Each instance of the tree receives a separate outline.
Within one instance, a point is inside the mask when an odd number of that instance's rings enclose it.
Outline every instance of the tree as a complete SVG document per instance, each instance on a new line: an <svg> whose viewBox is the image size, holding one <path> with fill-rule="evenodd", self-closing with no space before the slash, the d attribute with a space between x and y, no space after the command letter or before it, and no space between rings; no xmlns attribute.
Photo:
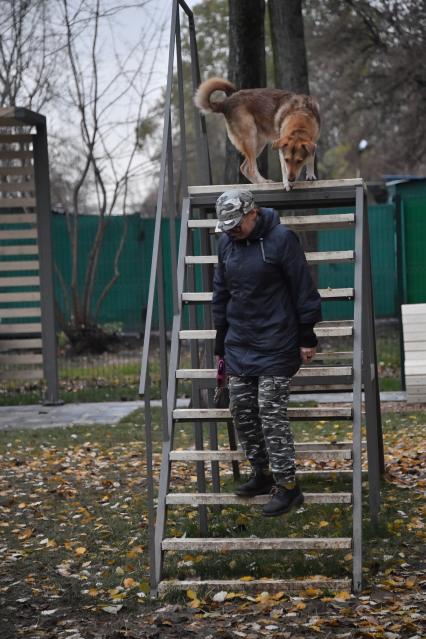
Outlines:
<svg viewBox="0 0 426 639"><path fill-rule="evenodd" d="M302 12L302 0L269 0L268 4L270 21L271 37L274 60L274 76L276 88L287 90L297 93L309 94L308 68L304 32L304 24Z"/></svg>
<svg viewBox="0 0 426 639"><path fill-rule="evenodd" d="M0 23L0 106L22 106L37 111L43 108L52 98L55 80L57 79L61 65L61 55L58 51L58 39L51 25L51 4L46 0L2 0L2 15Z"/></svg>
<svg viewBox="0 0 426 639"><path fill-rule="evenodd" d="M228 76L230 81L239 89L261 88L266 86L265 31L264 23L265 5L264 0L229 0L229 55ZM242 157L227 139L225 167L225 183L237 183L243 181L239 168L242 161ZM260 171L263 175L267 175L267 153L265 149L258 161Z"/></svg>
<svg viewBox="0 0 426 639"><path fill-rule="evenodd" d="M323 171L329 177L341 177L346 164L345 178L353 176L359 168L358 142L365 137L370 145L363 156L362 175L368 179L378 178L385 174L405 173L424 174L426 167L426 68L419 61L424 58L426 25L426 0L408 0L402 3L391 0L344 0L325 0L321 3L305 0L305 21L309 59L316 62L310 66L310 78L313 91L320 98L322 117L322 145L326 151L323 157Z"/></svg>
<svg viewBox="0 0 426 639"><path fill-rule="evenodd" d="M102 45L102 31L113 16L116 25L122 9L106 2L85 0L76 5L70 0L61 0L61 18L68 65L68 88L62 99L68 113L73 113L78 129L73 135L63 140L62 175L68 173L68 182L71 186L72 203L64 205L71 248L71 283L66 287L64 277L57 271L63 294L72 313L68 317L57 307L57 313L60 326L77 352L88 350L103 351L112 338L98 326L99 309L120 275L120 258L127 232L127 223L123 223L123 229L111 267L110 279L95 300L94 293L100 253L110 217L117 209L125 216L128 208L129 193L132 182L138 175L138 139L135 126L141 119L146 97L150 86L160 43L148 57L148 46L151 24L146 21L137 42L122 53L112 38L107 43L114 52L115 65L102 63L105 49ZM96 211L98 222L95 237L86 260L84 281L81 287L78 276L81 253L79 249L79 228L80 214L87 211L88 204ZM88 203L87 196L89 190L93 195Z"/></svg>

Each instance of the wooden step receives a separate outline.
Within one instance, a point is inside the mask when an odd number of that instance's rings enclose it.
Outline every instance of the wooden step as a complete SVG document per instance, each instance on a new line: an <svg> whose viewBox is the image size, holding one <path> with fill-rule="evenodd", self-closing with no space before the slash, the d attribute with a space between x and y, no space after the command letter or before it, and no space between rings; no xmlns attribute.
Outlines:
<svg viewBox="0 0 426 639"><path fill-rule="evenodd" d="M326 300L351 300L354 296L354 288L327 288L325 289L318 289L321 299ZM182 302L187 303L208 303L212 301L213 292L184 292L182 295Z"/></svg>
<svg viewBox="0 0 426 639"><path fill-rule="evenodd" d="M294 421L331 420L352 419L352 406L343 407L339 406L336 407L289 407L287 412L290 420ZM176 420L183 420L187 421L198 420L204 421L209 420L214 420L219 421L232 419L229 409L221 409L211 408L207 409L197 408L185 408L183 409L173 409L173 418Z"/></svg>
<svg viewBox="0 0 426 639"><path fill-rule="evenodd" d="M290 228L297 230L315 230L328 229L345 228L353 226L355 221L355 217L353 213L346 213L344 214L327 214L299 216L293 215L285 215L281 214L281 224L285 225ZM188 229L196 229L205 228L214 230L217 223L217 219L192 219L188 221Z"/></svg>
<svg viewBox="0 0 426 639"><path fill-rule="evenodd" d="M340 538L336 537L324 538L320 537L302 538L259 538L255 537L241 538L165 538L162 542L162 550L207 552L214 551L243 550L247 551L252 550L315 550L338 549L350 549L352 544L351 538Z"/></svg>
<svg viewBox="0 0 426 639"><path fill-rule="evenodd" d="M271 183L197 186L188 187L191 205L195 207L213 207L220 194L226 190L248 190L252 192L258 205L277 208L284 208L288 210L327 207L325 208L355 206L356 187L363 187L363 180L357 179L324 180L310 181L296 181L290 191L284 191L282 182Z"/></svg>
<svg viewBox="0 0 426 639"><path fill-rule="evenodd" d="M353 321L349 320L344 321L328 322L322 322L317 324L314 329L317 337L335 337L352 336L353 332ZM201 339L215 339L216 335L216 329L211 329L209 330L183 330L179 331L179 338L182 340Z"/></svg>
<svg viewBox="0 0 426 639"><path fill-rule="evenodd" d="M177 450L171 451L169 457L170 461L219 461L223 462L230 461L244 461L245 457L242 450L230 451L232 450L195 450ZM302 450L304 449L295 444L297 458L301 460L310 459L314 459L317 461L342 460L350 460L352 457L352 451L348 448L335 448L331 446L329 450L315 448Z"/></svg>
<svg viewBox="0 0 426 639"><path fill-rule="evenodd" d="M350 250L344 251L335 251L309 252L305 253L306 259L309 264L332 263L350 263L354 261L354 251ZM194 256L185 256L185 264L189 265L210 264L218 264L218 259L217 255L198 255Z"/></svg>
<svg viewBox="0 0 426 639"><path fill-rule="evenodd" d="M317 366L300 368L294 377L295 379L303 377L350 377L352 374L352 366L327 366L325 367ZM176 379L215 379L217 373L216 369L176 369Z"/></svg>
<svg viewBox="0 0 426 639"><path fill-rule="evenodd" d="M339 592L346 591L350 592L351 588L351 579L343 579L321 578L317 577L309 579L255 579L249 580L245 579L225 580L164 580L158 583L158 592L160 596L164 595L170 591L181 590L192 590L196 592L201 589L204 592L236 592L247 591L251 593L264 592L268 592L275 593L279 592L294 593L299 593L309 589L313 589L328 592Z"/></svg>
<svg viewBox="0 0 426 639"><path fill-rule="evenodd" d="M271 499L269 494L252 497L241 497L231 493L169 493L166 498L166 505L187 505L191 506L208 505L261 505L266 503ZM304 493L304 504L332 504L334 503L351 504L352 498L351 493L322 493Z"/></svg>

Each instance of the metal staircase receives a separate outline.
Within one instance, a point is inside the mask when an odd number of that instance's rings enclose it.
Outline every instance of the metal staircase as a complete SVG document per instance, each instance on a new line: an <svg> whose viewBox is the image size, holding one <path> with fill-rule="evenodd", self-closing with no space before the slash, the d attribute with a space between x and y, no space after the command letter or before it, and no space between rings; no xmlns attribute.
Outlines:
<svg viewBox="0 0 426 639"><path fill-rule="evenodd" d="M170 228L174 227L174 186L170 122L171 86L169 82L167 92L160 180L140 389L145 401L145 417L149 511L151 589L154 594L172 588L198 588L240 590L244 587L296 591L310 586L333 590L350 589L351 579L286 580L261 578L245 581L237 579L203 580L189 576L181 581L165 579L165 559L168 553L189 553L271 551L351 551L353 559L352 590L359 593L362 585L362 448L367 448L370 517L374 523L378 519L380 474L384 470L377 373L369 239L365 189L361 179L297 183L291 192L284 192L281 184L196 186L183 189L187 194L182 203L179 254L171 274L173 297L173 323L169 350L166 332L163 267L161 249L163 195L167 175ZM215 381L213 342L215 335L211 320L212 270L216 262L214 205L219 194L232 188L246 188L252 191L259 206L271 206L280 211L282 222L296 231L354 228L355 244L342 251L306 253L309 264L354 262L354 282L351 288L328 288L320 290L324 305L333 300L354 300L354 315L352 321L322 322L316 326L317 336L331 343L334 338L345 336L352 339L352 350L340 352L333 349L319 353L313 365L303 366L294 379L295 390L353 390L352 405L290 406L289 415L292 422L346 420L352 423L351 441L335 443L296 442L297 460L312 459L324 463L343 460L351 463L351 468L336 469L298 470L298 476L315 474L320 478L344 475L352 478L352 490L348 492L305 492L305 508L314 508L316 504L336 504L342 507L342 517L352 517L352 535L347 537L300 536L276 537L216 537L210 535L209 519L225 506L245 506L250 510L265 502L269 496L244 499L223 488L228 485L229 475L223 468L232 469L233 479L239 479L239 464L244 457L236 442L229 410L212 408L212 391ZM163 436L159 487L156 495L153 467L152 420L150 399L149 350L156 289L159 329ZM166 537L169 510L178 506L197 509L199 534L189 538L185 525L174 537ZM179 35L179 5L189 18L192 38L194 88L199 82L194 28L191 13L181 1L173 3L171 47ZM174 490L171 473L178 463L196 469L193 484L181 492ZM203 118L198 121L198 142L200 153L200 182L209 182L208 157ZM175 427L186 428L188 423L194 430L194 443L188 450L175 450ZM191 403L189 408L177 408L178 388L181 383L191 386ZM361 438L363 389L365 394L366 443ZM295 215L294 210L327 209L327 214ZM328 212L336 207L352 207L353 213ZM184 132L184 120L181 116L181 139ZM178 72L181 63L178 46ZM168 69L173 69L173 54Z"/></svg>

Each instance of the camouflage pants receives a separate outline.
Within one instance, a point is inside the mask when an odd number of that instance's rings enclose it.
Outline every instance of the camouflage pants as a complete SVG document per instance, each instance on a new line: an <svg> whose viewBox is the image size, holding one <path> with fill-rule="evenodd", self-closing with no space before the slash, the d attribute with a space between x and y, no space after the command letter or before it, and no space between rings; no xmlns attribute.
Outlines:
<svg viewBox="0 0 426 639"><path fill-rule="evenodd" d="M246 457L254 469L267 468L270 464L276 483L295 481L295 452L293 436L287 415L291 379L283 376L269 376L251 377L229 376L230 408L237 434Z"/></svg>

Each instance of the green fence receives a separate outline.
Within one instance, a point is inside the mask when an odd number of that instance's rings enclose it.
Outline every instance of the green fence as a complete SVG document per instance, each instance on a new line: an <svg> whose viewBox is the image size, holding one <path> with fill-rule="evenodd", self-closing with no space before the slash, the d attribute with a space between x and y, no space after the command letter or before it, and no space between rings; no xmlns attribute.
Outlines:
<svg viewBox="0 0 426 639"><path fill-rule="evenodd" d="M403 199L401 212L402 220L404 255L403 263L404 265L404 298L407 303L422 303L426 302L426 274L425 270L426 262L426 197L418 197L408 196Z"/></svg>
<svg viewBox="0 0 426 639"><path fill-rule="evenodd" d="M115 324L125 332L142 332L144 324L144 316L147 304L154 228L154 220L140 218L137 214L125 217L117 216L110 219L101 251L92 304L96 304L99 295L113 274L115 254L125 225L127 235L119 263L120 276L102 305L99 318L101 324ZM397 282L395 210L393 204L369 206L369 219L375 305L376 316L380 318L396 317L398 305ZM426 279L424 275L426 236L426 215L424 198L413 198L404 203L405 228L406 276L408 291L408 301L426 301ZM55 264L65 283L69 286L71 271L71 252L65 217L56 213L53 217L53 239ZM79 261L78 276L80 290L83 285L90 251L99 219L94 216L81 216L79 220ZM353 264L326 264L318 268L319 288L353 286ZM318 233L318 250L341 250L353 247L354 230L322 231ZM172 316L170 245L167 219L163 223L165 271L166 324L170 327ZM324 304L324 319L344 319L352 316L351 302L341 301ZM69 314L60 278L55 274L55 289L58 302L65 313ZM176 236L178 240L180 223L178 219L176 226ZM346 212L351 210L342 208L339 212ZM154 317L154 328L158 318Z"/></svg>
<svg viewBox="0 0 426 639"><path fill-rule="evenodd" d="M376 317L383 318L396 316L398 300L397 291L396 234L395 209L392 204L369 206L368 212L369 216L370 242L372 259L373 287ZM324 264L319 267L318 278L319 288L352 287L354 280L354 264ZM346 250L354 246L354 229L333 231L321 231L318 235L318 251ZM326 320L345 319L353 317L353 302L349 301L323 303L323 315ZM341 209L337 212L351 212L353 209Z"/></svg>

